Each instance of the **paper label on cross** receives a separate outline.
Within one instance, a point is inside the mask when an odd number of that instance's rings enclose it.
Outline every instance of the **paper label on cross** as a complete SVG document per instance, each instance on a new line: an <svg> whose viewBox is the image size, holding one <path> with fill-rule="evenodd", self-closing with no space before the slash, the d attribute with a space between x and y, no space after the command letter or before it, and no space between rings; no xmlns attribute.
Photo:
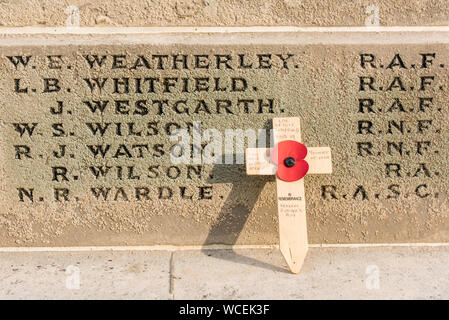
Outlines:
<svg viewBox="0 0 449 320"><path fill-rule="evenodd" d="M276 165L272 162L271 157L272 148L246 148L246 171L247 175L272 175L276 174ZM328 147L309 147L307 157L304 159L308 162L309 166L308 174L332 174L331 149Z"/></svg>
<svg viewBox="0 0 449 320"><path fill-rule="evenodd" d="M294 273L299 273L307 253L308 245L305 203L304 178L293 182L287 182L282 180L276 175L280 242L280 249L290 269ZM272 162L271 155L272 150L268 148L248 148L246 151L246 167L248 175L269 175L276 174L277 169L276 165ZM273 118L274 140L275 145L284 140L290 140L301 142L301 135L300 120L297 116L290 118ZM309 165L308 174L328 174L332 173L331 151L329 147L313 147L307 149L307 155L305 159Z"/></svg>

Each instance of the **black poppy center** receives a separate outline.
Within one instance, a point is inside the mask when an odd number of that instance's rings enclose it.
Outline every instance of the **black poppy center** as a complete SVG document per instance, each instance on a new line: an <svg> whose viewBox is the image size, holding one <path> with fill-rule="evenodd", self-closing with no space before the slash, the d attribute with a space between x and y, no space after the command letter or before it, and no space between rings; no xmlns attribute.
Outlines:
<svg viewBox="0 0 449 320"><path fill-rule="evenodd" d="M295 159L292 157L287 157L286 159L285 157L284 163L286 167L290 167L289 168L294 166L295 164Z"/></svg>

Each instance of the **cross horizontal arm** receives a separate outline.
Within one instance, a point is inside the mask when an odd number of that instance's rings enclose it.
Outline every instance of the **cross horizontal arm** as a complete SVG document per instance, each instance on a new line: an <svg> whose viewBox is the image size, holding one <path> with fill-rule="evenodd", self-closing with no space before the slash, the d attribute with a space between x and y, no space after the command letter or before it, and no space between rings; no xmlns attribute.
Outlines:
<svg viewBox="0 0 449 320"><path fill-rule="evenodd" d="M276 166L271 160L271 153L272 149L268 148L248 148L246 151L246 173L249 175L274 175L276 172ZM310 147L306 158L304 159L308 162L309 166L308 174L332 174L332 168L331 149L328 147Z"/></svg>

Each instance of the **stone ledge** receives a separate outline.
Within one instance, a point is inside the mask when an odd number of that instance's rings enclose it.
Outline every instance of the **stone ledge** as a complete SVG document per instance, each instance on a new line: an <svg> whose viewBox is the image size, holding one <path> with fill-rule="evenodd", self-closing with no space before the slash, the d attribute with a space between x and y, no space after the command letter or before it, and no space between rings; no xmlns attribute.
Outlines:
<svg viewBox="0 0 449 320"><path fill-rule="evenodd" d="M373 28L359 27L326 27L308 28L289 26L282 27L153 27L136 28L132 27L108 27L94 28L90 27L70 28L27 27L21 28L0 28L0 36L2 40L1 47L16 46L39 46L43 43L47 46L76 45L123 45L138 44L161 45L190 45L201 46L208 45L212 46L241 45L333 45L337 44L346 45L362 45L377 44L381 45L406 44L410 45L419 44L436 44L449 42L449 26L390 27L377 27Z"/></svg>

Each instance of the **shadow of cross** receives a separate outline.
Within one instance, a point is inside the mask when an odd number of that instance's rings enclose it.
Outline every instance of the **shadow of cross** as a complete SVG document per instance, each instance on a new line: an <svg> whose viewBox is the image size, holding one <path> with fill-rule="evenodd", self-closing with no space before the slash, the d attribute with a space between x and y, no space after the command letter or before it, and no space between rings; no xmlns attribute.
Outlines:
<svg viewBox="0 0 449 320"><path fill-rule="evenodd" d="M275 180L273 176L247 176L245 164L215 164L211 170L209 179L206 181L210 184L215 184L232 183L232 187L230 192L223 204L222 208L216 220L212 225L205 241L203 245L220 244L235 245L243 229L250 214L253 210L255 205L266 182ZM230 250L224 254L216 254L207 249L203 249L202 252L207 255L237 263L246 264L284 273L288 273L288 271L280 267L246 256L239 254L233 250ZM268 120L265 124L263 128L266 132L270 132L272 120ZM272 138L267 134L267 143ZM273 209L273 216L277 212Z"/></svg>

